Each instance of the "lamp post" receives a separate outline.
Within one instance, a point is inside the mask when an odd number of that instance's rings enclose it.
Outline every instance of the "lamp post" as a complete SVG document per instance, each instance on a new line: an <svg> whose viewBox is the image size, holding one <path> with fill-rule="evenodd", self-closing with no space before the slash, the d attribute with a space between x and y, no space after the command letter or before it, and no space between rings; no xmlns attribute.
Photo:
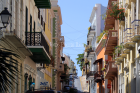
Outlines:
<svg viewBox="0 0 140 93"><path fill-rule="evenodd" d="M0 13L1 19L3 26L4 27L0 27L0 31L2 28L6 28L9 23L12 16L9 12L6 7L5 7L3 11Z"/></svg>

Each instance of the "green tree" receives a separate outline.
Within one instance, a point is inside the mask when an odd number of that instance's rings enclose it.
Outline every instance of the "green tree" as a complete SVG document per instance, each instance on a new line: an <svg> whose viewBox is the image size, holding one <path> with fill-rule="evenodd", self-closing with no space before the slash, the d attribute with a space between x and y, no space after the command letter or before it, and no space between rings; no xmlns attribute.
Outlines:
<svg viewBox="0 0 140 93"><path fill-rule="evenodd" d="M17 60L13 58L19 58L19 56L12 51L8 49L3 48L0 44L1 49L0 47L0 87L1 85L0 89L0 93L6 93L6 90L7 92L10 88L11 90L15 88L14 87L15 83L17 83L17 78L16 80L17 76L19 79L18 75L20 74L18 68L19 64Z"/></svg>
<svg viewBox="0 0 140 93"><path fill-rule="evenodd" d="M77 63L82 71L82 68L84 64L84 59L83 61L84 55L84 53L76 55L79 57L77 59L76 57Z"/></svg>

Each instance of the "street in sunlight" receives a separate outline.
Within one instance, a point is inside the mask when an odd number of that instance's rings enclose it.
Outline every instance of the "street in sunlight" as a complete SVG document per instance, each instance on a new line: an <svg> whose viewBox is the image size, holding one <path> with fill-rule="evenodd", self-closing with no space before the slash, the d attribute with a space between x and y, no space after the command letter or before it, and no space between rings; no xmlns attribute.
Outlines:
<svg viewBox="0 0 140 93"><path fill-rule="evenodd" d="M0 93L140 93L140 30L140 0L0 0Z"/></svg>

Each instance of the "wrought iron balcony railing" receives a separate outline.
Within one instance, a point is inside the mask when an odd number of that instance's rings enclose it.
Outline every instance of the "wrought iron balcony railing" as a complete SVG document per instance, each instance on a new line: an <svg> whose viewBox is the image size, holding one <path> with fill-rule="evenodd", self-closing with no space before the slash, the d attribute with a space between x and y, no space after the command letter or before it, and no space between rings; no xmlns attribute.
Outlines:
<svg viewBox="0 0 140 93"><path fill-rule="evenodd" d="M117 64L116 66L115 61L108 61L106 68L106 71L105 78L111 79L110 78L113 74L114 78L116 76L118 71L117 70Z"/></svg>
<svg viewBox="0 0 140 93"><path fill-rule="evenodd" d="M91 32L95 31L96 27L94 25L93 29L91 26L90 28L87 36L88 38L90 34L94 34Z"/></svg>
<svg viewBox="0 0 140 93"><path fill-rule="evenodd" d="M87 73L87 78L90 76L95 76L93 75L97 72L95 71L91 71Z"/></svg>
<svg viewBox="0 0 140 93"><path fill-rule="evenodd" d="M140 25L140 20L134 20L131 24L132 29L131 32L132 33L131 37L132 35L131 40L134 41L138 41L140 38L140 28L139 23Z"/></svg>
<svg viewBox="0 0 140 93"><path fill-rule="evenodd" d="M87 56L88 57L91 52L95 52L95 48L94 50L92 47L88 49Z"/></svg>
<svg viewBox="0 0 140 93"><path fill-rule="evenodd" d="M45 37L43 36L42 32L25 32L26 37L26 41L25 42L27 46L44 46L45 49L48 54L49 54L49 46L46 41Z"/></svg>
<svg viewBox="0 0 140 93"><path fill-rule="evenodd" d="M94 75L94 78L95 82L99 82L103 80L101 79L105 78L103 76L103 72L101 71L96 71Z"/></svg>

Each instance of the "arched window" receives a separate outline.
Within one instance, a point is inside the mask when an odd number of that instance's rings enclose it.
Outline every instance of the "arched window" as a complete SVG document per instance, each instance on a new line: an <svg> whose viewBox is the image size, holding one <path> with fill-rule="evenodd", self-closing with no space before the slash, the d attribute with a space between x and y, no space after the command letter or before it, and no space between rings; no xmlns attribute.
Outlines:
<svg viewBox="0 0 140 93"><path fill-rule="evenodd" d="M24 83L25 89L23 90L27 91L27 84L28 74L26 72L24 76L25 78L25 85Z"/></svg>
<svg viewBox="0 0 140 93"><path fill-rule="evenodd" d="M30 86L32 82L32 76L30 74L29 79L29 88L30 90Z"/></svg>

